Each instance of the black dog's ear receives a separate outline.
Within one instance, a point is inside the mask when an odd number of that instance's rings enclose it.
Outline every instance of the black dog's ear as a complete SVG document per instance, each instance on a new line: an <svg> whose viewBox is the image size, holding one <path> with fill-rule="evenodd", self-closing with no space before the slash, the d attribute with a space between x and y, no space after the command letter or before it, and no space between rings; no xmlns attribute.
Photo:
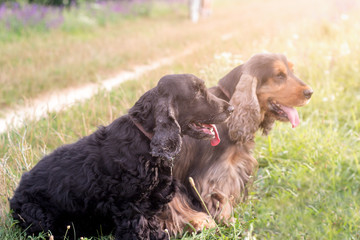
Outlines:
<svg viewBox="0 0 360 240"><path fill-rule="evenodd" d="M159 99L157 103L154 118L155 116L155 121L154 136L152 137L150 145L151 149L151 154L156 157L164 158L169 160L173 160L174 158L180 151L182 142L181 137L181 130L179 125L177 121L176 121L174 109L171 102L168 98Z"/></svg>

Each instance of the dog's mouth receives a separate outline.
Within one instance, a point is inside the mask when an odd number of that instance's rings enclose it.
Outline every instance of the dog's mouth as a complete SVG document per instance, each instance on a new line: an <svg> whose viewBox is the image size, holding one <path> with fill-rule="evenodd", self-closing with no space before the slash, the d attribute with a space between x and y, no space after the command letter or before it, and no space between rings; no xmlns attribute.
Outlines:
<svg viewBox="0 0 360 240"><path fill-rule="evenodd" d="M189 128L190 128L197 133L203 137L200 138L205 139L210 139L211 141L211 145L214 146L218 145L220 142L220 140L217 128L216 128L215 124L210 124L195 122L188 124Z"/></svg>
<svg viewBox="0 0 360 240"><path fill-rule="evenodd" d="M274 100L269 100L270 110L278 116L281 120L286 121L290 121L291 124L294 129L299 123L300 122L299 117L297 110L293 107L291 107L285 106L280 104Z"/></svg>

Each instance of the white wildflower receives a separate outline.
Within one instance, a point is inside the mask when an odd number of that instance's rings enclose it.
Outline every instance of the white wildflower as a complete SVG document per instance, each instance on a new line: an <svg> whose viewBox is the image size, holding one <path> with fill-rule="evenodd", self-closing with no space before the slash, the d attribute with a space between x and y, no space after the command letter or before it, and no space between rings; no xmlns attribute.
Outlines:
<svg viewBox="0 0 360 240"><path fill-rule="evenodd" d="M340 53L342 56L349 55L351 52L349 45L347 42L345 42L341 44L340 49Z"/></svg>
<svg viewBox="0 0 360 240"><path fill-rule="evenodd" d="M350 18L349 17L347 14L341 14L341 18L340 16L341 20L346 21Z"/></svg>

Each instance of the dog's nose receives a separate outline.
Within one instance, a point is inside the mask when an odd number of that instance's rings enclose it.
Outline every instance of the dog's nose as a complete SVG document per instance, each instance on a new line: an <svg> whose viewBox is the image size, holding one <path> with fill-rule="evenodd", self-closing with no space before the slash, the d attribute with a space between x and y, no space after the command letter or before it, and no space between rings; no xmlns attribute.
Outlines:
<svg viewBox="0 0 360 240"><path fill-rule="evenodd" d="M234 111L234 107L231 105L230 105L227 110L227 112L232 113Z"/></svg>
<svg viewBox="0 0 360 240"><path fill-rule="evenodd" d="M303 91L303 93L306 99L310 99L313 93L313 90L311 89L307 89Z"/></svg>

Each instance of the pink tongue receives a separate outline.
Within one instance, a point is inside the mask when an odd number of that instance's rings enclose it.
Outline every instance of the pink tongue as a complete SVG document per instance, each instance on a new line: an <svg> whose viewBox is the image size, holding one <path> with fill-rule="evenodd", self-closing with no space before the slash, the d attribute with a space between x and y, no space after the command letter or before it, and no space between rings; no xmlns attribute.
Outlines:
<svg viewBox="0 0 360 240"><path fill-rule="evenodd" d="M291 124L292 124L292 128L294 128L299 125L300 120L299 122L299 117L298 113L296 109L291 107L281 106L281 109L286 113Z"/></svg>
<svg viewBox="0 0 360 240"><path fill-rule="evenodd" d="M211 145L213 146L217 146L220 142L220 140L217 128L216 127L214 124L210 124L210 125L212 128L215 134L215 138L211 140Z"/></svg>
<svg viewBox="0 0 360 240"><path fill-rule="evenodd" d="M209 134L211 134L212 133L210 129L207 128L211 128L215 134L215 137L211 140L211 144L212 146L216 146L220 143L220 139L219 136L218 131L215 124L203 124L206 128L203 129L203 131Z"/></svg>

